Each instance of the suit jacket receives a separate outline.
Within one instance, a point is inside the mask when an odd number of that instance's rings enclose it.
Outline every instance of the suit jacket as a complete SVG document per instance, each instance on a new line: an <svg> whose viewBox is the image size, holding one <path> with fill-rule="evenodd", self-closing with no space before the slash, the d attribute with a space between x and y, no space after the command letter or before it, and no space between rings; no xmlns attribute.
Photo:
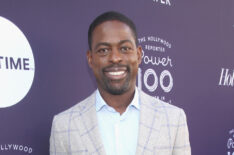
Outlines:
<svg viewBox="0 0 234 155"><path fill-rule="evenodd" d="M181 109L150 96L139 90L140 102L140 116L138 141L136 151L136 155L149 155L153 154L160 155L191 155L189 136L186 118L184 111ZM104 155L105 153L98 127L95 104L95 91L93 94L79 103L67 110L55 116L52 125L50 141L50 155L71 155L94 154Z"/></svg>

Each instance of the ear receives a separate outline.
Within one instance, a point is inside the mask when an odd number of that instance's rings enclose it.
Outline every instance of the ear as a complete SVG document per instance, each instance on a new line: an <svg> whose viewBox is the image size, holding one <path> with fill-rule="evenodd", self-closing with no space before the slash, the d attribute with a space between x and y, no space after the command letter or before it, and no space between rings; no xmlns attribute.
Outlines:
<svg viewBox="0 0 234 155"><path fill-rule="evenodd" d="M138 46L137 49L138 63L139 64L141 64L142 58L142 47L140 46Z"/></svg>
<svg viewBox="0 0 234 155"><path fill-rule="evenodd" d="M86 52L86 56L89 67L92 68L92 52L93 51L89 50Z"/></svg>

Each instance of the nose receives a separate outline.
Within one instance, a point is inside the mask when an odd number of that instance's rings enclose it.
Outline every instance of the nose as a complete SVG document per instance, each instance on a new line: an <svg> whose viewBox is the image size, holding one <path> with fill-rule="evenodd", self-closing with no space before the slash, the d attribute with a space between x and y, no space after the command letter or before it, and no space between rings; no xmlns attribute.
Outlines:
<svg viewBox="0 0 234 155"><path fill-rule="evenodd" d="M122 55L120 51L116 48L113 48L111 52L110 53L109 57L109 61L116 64L121 62L122 60Z"/></svg>

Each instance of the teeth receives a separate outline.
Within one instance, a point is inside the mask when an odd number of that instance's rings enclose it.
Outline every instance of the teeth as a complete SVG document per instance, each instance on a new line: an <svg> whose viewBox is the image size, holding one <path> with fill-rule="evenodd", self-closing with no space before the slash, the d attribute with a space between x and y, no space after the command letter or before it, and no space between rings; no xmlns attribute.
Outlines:
<svg viewBox="0 0 234 155"><path fill-rule="evenodd" d="M119 75L124 74L124 71L119 71L117 72L109 72L109 74L115 76Z"/></svg>

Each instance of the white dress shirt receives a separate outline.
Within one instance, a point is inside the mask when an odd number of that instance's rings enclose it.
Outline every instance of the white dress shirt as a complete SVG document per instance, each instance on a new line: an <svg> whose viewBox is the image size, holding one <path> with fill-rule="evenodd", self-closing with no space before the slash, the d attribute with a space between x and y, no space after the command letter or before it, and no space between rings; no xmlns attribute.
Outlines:
<svg viewBox="0 0 234 155"><path fill-rule="evenodd" d="M138 91L139 90L135 89L135 93L133 99L130 104L122 115L113 108L106 104L104 100L101 96L99 91L97 89L96 94L96 108L98 121L99 129L101 136L102 141L107 155L134 155L136 152L137 143L138 135L139 122L140 112L140 107Z"/></svg>

